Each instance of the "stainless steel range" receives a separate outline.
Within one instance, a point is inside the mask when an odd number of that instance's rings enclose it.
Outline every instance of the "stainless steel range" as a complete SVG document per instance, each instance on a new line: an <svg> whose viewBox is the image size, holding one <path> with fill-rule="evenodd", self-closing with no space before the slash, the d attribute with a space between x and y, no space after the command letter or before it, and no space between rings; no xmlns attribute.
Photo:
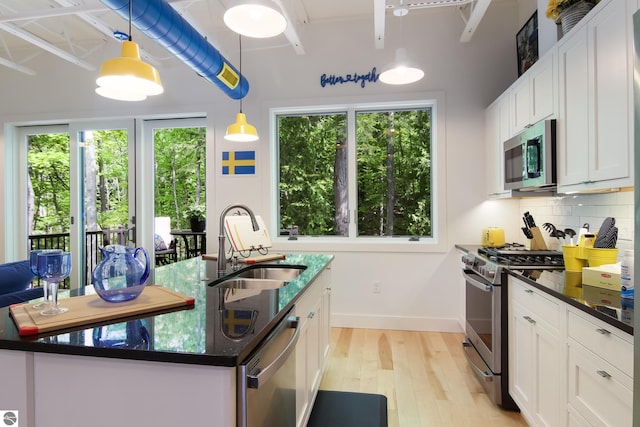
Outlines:
<svg viewBox="0 0 640 427"><path fill-rule="evenodd" d="M462 257L466 294L466 321L465 330L466 338L462 344L466 356L492 401L505 409L517 410L517 406L508 393L508 357L507 326L508 316L506 304L507 292L507 269L520 271L534 277L541 270L559 270L564 269L562 253L557 251L543 250L528 250L518 244L510 244L501 248L480 248L477 253L469 252Z"/></svg>

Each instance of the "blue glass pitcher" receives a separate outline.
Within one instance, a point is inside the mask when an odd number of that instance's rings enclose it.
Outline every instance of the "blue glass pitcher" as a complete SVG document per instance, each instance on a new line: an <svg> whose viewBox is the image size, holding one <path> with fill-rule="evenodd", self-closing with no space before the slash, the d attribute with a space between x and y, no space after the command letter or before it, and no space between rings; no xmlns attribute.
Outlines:
<svg viewBox="0 0 640 427"><path fill-rule="evenodd" d="M143 247L133 248L122 245L108 245L100 249L103 259L95 268L92 275L94 288L99 296L107 302L122 302L134 299L142 292L150 272L150 260L147 252ZM140 253L144 254L144 261L140 258Z"/></svg>

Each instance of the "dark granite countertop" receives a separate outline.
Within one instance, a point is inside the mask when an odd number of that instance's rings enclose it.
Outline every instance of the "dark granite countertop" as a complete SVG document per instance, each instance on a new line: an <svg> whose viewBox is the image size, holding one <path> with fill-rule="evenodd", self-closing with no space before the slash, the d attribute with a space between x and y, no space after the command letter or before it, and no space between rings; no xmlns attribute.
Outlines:
<svg viewBox="0 0 640 427"><path fill-rule="evenodd" d="M508 273L531 285L625 332L633 335L634 300L625 299L621 298L620 292L593 286L582 284L581 279L581 273L569 271L543 271L539 278L534 279L528 276L526 271L514 269ZM454 246L459 250L466 252L476 252L480 245L461 244Z"/></svg>
<svg viewBox="0 0 640 427"><path fill-rule="evenodd" d="M158 284L195 298L194 308L167 312L107 325L97 325L33 337L20 337L7 307L0 309L0 348L17 350L144 360L233 367L242 361L289 311L301 293L333 259L333 255L315 254L287 254L285 260L274 263L304 265L307 269L285 287L229 298L228 288L207 285L212 281L206 278L206 263L216 261L204 261L199 257L155 268L155 278L150 278L147 283ZM83 295L82 291L72 291L71 295ZM60 303L64 303L65 294L61 293ZM87 293L92 292L92 287L86 287Z"/></svg>

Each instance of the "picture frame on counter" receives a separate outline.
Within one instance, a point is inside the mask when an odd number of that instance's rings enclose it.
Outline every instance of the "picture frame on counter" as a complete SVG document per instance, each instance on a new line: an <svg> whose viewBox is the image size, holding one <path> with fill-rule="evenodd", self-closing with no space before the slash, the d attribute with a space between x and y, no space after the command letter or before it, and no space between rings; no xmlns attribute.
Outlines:
<svg viewBox="0 0 640 427"><path fill-rule="evenodd" d="M518 76L520 76L530 68L539 58L538 39L538 24L537 9L519 31L516 36L518 67Z"/></svg>

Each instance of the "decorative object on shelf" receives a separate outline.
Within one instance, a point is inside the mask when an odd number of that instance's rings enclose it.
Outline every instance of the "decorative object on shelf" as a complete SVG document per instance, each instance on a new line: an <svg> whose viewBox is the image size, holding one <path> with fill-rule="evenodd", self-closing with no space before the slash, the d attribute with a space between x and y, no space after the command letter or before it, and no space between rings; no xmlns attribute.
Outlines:
<svg viewBox="0 0 640 427"><path fill-rule="evenodd" d="M554 20L556 24L561 25L562 33L564 35L568 33L596 4L598 0L549 0L548 7L546 13L547 17Z"/></svg>
<svg viewBox="0 0 640 427"><path fill-rule="evenodd" d="M516 35L518 64L518 76L520 76L537 61L539 57L538 40L538 25L537 10L529 19Z"/></svg>
<svg viewBox="0 0 640 427"><path fill-rule="evenodd" d="M196 232L203 232L206 227L206 208L204 205L196 204L188 207L185 213L185 217L189 220L190 226L191 231Z"/></svg>
<svg viewBox="0 0 640 427"><path fill-rule="evenodd" d="M132 300L138 297L143 291L150 272L150 263L147 251L143 248L133 248L121 245L109 245L100 249L103 258L93 271L93 283L96 293L104 300L108 302L122 302ZM145 261L140 260L139 253L144 253Z"/></svg>
<svg viewBox="0 0 640 427"><path fill-rule="evenodd" d="M98 87L94 90L100 95L112 99L126 101L139 101L144 100L149 96L158 95L164 92L158 71L151 65L141 60L139 47L132 39L132 0L129 0L129 35L117 31L114 35L118 38L125 39L122 43L121 57L109 59L102 64L99 77L95 80Z"/></svg>

